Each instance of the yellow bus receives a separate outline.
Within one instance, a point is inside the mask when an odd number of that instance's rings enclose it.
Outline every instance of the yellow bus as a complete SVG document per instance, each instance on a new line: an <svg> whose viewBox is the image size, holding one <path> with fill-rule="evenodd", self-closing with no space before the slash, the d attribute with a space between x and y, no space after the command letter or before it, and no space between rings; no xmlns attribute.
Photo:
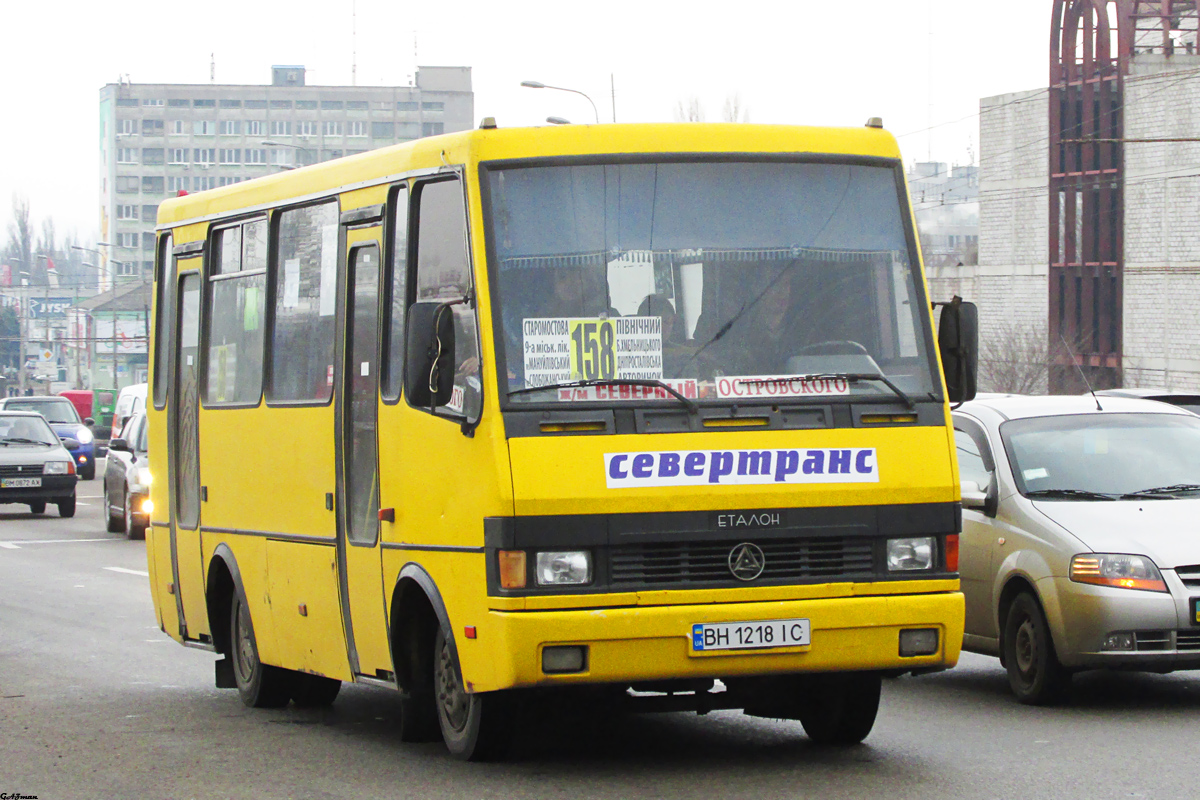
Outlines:
<svg viewBox="0 0 1200 800"><path fill-rule="evenodd" d="M624 125L502 129L486 118L478 130L429 138L167 201L159 207L149 417L155 476L146 552L160 627L182 644L216 652L215 682L257 707L331 704L345 681L399 691L402 739L442 738L457 757L485 760L503 753L521 699L540 689L584 686L646 709L741 709L752 715L798 720L817 742L854 743L868 735L878 710L881 675L950 668L959 658L964 615L957 571L959 487L948 403L973 393L973 306L949 303L935 332L897 143L875 119L859 130L737 125Z"/></svg>

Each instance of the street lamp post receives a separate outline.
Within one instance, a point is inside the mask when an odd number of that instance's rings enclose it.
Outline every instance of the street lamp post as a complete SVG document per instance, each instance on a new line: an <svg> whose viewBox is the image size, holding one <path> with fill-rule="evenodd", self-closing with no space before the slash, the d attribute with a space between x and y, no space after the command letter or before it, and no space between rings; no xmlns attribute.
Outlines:
<svg viewBox="0 0 1200 800"><path fill-rule="evenodd" d="M564 87L551 86L537 81L522 81L520 85L523 87L537 89L549 89L573 93L584 97L591 104L595 116L595 120L598 125L600 121L597 108L593 100L585 93L581 91Z"/></svg>

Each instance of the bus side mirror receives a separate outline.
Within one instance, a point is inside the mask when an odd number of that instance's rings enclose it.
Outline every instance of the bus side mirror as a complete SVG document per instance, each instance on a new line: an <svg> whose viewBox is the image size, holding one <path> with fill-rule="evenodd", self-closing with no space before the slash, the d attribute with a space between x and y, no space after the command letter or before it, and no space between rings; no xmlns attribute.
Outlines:
<svg viewBox="0 0 1200 800"><path fill-rule="evenodd" d="M938 342L949 400L956 404L975 398L978 357L978 314L976 305L956 297L952 301L943 305L939 320Z"/></svg>
<svg viewBox="0 0 1200 800"><path fill-rule="evenodd" d="M444 405L451 400L455 369L455 338L452 305L436 302L418 302L409 309L407 327L407 344L404 381L406 394L411 404L418 407L432 408Z"/></svg>

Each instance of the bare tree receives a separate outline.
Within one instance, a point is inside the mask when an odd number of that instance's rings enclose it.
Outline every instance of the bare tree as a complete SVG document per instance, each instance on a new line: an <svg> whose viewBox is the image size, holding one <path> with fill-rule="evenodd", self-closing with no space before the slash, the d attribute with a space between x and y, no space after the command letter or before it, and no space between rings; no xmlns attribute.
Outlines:
<svg viewBox="0 0 1200 800"><path fill-rule="evenodd" d="M979 389L983 391L1023 394L1044 394L1047 390L1050 353L1045 329L1039 326L1015 323L1008 323L985 333L981 332L979 362Z"/></svg>
<svg viewBox="0 0 1200 800"><path fill-rule="evenodd" d="M749 113L749 109L744 106L739 93L735 92L726 98L723 110L723 121L730 123L748 123L750 120Z"/></svg>
<svg viewBox="0 0 1200 800"><path fill-rule="evenodd" d="M685 100L680 100L677 104L674 114L676 122L705 122L705 113L699 97L693 96Z"/></svg>
<svg viewBox="0 0 1200 800"><path fill-rule="evenodd" d="M18 262L16 266L19 270L32 273L33 232L30 216L30 208L28 199L15 193L12 197L12 217L8 226L8 238L7 249L9 258ZM14 274L14 283L19 283Z"/></svg>

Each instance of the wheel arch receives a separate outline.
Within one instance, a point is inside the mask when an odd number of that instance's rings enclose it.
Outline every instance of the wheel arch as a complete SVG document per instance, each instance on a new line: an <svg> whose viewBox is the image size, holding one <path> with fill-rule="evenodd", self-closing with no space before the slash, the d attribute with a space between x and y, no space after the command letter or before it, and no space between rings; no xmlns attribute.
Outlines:
<svg viewBox="0 0 1200 800"><path fill-rule="evenodd" d="M389 628L389 643L396 680L401 691L409 690L412 686L416 645L427 644L431 649L435 632L439 627L449 642L454 659L458 660L456 641L447 610L435 581L421 565L410 561L400 570L392 593L388 616Z"/></svg>
<svg viewBox="0 0 1200 800"><path fill-rule="evenodd" d="M249 606L235 555L226 542L218 544L209 563L206 579L206 609L208 614L209 628L216 652L227 655L231 652L230 633L228 622L232 609L232 602L235 594L244 608L248 611ZM253 617L247 613L247 621L253 636ZM225 624L220 624L220 620L225 620Z"/></svg>

